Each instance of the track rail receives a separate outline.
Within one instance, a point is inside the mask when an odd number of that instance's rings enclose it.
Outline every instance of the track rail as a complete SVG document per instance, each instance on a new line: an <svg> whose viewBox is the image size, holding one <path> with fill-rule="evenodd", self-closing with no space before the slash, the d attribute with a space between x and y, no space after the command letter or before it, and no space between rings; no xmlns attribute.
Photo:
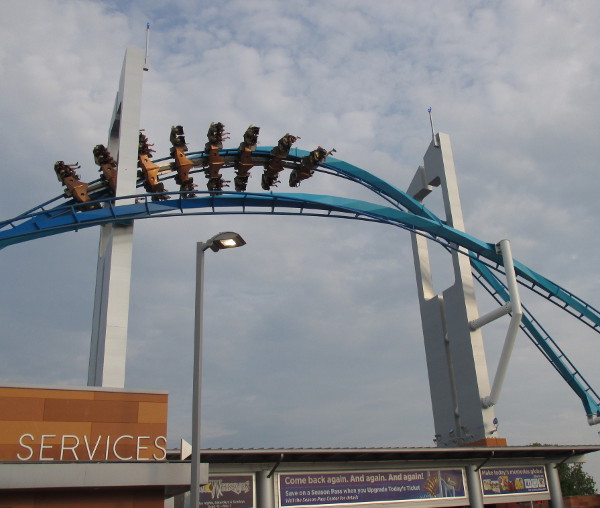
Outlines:
<svg viewBox="0 0 600 508"><path fill-rule="evenodd" d="M150 218L189 215L227 214L300 215L341 218L384 223L417 233L470 257L475 277L499 303L509 298L506 289L495 273L503 274L503 259L496 252L495 246L448 226L422 204L404 192L363 169L334 158L328 158L316 170L352 181L372 191L384 204L380 204L359 200L325 195L294 193L257 193L228 191L210 192L195 191L196 197L183 199L186 192L168 192L170 199L153 201L156 194L139 194L117 198L111 197L103 180L96 180L89 185L89 193L98 208L90 209L90 203L82 204L64 200L64 196L58 196L14 218L0 222L0 249L30 240L110 223L121 223ZM537 320L526 311L521 328L580 398L588 415L600 416L600 398ZM515 260L515 271L520 284L545 298L600 334L600 311L567 290ZM293 170L309 152L293 148L283 162L284 167ZM194 165L193 173L203 173L207 165L207 155L203 151L187 154ZM259 147L251 154L255 166L263 166L271 156L271 147ZM173 177L175 165L167 159L156 159L163 181ZM219 152L227 167L234 166L239 151L228 149ZM134 197L135 204L119 204L123 199L131 202Z"/></svg>

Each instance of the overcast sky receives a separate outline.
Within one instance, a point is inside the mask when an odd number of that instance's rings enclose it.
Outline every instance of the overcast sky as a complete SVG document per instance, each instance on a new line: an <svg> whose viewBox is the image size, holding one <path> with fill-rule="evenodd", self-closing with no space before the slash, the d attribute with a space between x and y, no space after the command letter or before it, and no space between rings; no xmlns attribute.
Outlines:
<svg viewBox="0 0 600 508"><path fill-rule="evenodd" d="M144 76L142 125L160 157L168 155L170 125L183 124L190 150L202 150L210 122L223 121L231 135L228 147L237 147L248 124L261 126L259 145L273 145L286 131L301 137L299 149L336 148L336 156L406 190L432 138L427 108L432 106L435 129L451 135L467 232L489 243L509 238L515 258L598 307L598 175L600 3L593 1L371 1L225 1L209 4L191 1L2 0L0 24L0 137L2 172L0 219L8 219L63 192L53 170L54 161L80 162L83 181L98 178L91 148L106 141L125 47L144 47L146 21L151 23L150 70ZM409 233L396 228L337 219L232 215L149 220L136 222L126 387L169 391L169 447L190 436L195 243L227 229L241 233L248 243L244 248L207 255L203 421L203 447L305 447L432 446L434 433ZM0 382L78 386L86 384L99 229L91 229L12 246L1 251L0 331ZM500 433L512 446L532 443L599 444L598 427L588 427L582 403L521 331L496 411ZM598 335L524 288L520 296L596 390L600 388ZM368 198L365 193L333 177L317 175L300 186L301 192ZM483 329L490 376L494 374L509 318ZM439 291L451 284L449 256L434 252L434 280ZM496 306L485 293L477 293L481 314ZM255 168L247 190L260 192L260 168ZM600 456L586 466L600 484ZM286 173L277 191L288 192ZM434 197L430 208L440 212Z"/></svg>

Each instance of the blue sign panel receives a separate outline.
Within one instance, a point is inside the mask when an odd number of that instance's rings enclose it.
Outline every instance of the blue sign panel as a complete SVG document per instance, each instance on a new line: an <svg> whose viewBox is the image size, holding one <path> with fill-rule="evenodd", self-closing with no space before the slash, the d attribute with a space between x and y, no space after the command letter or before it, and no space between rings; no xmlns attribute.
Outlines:
<svg viewBox="0 0 600 508"><path fill-rule="evenodd" d="M522 467L496 467L482 468L480 471L483 491L483 495L520 494L545 493L549 491L544 466L524 466Z"/></svg>
<svg viewBox="0 0 600 508"><path fill-rule="evenodd" d="M421 469L417 470L342 472L332 473L279 473L280 507L312 506L393 502L466 497L463 469Z"/></svg>

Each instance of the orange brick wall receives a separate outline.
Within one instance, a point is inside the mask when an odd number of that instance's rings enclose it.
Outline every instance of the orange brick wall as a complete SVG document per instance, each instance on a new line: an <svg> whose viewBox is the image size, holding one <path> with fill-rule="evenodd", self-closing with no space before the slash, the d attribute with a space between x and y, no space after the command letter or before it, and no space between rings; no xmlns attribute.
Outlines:
<svg viewBox="0 0 600 508"><path fill-rule="evenodd" d="M550 508L550 501L533 501L532 503L528 502L520 503L500 503L490 506L497 508L521 508L525 507L530 508L528 507L537 508Z"/></svg>
<svg viewBox="0 0 600 508"><path fill-rule="evenodd" d="M79 460L160 460L164 458L166 443L168 400L167 394L85 390L0 387L0 461Z"/></svg>
<svg viewBox="0 0 600 508"><path fill-rule="evenodd" d="M588 496L570 496L564 498L564 504L565 508L596 508L600 507L600 495L592 495Z"/></svg>
<svg viewBox="0 0 600 508"><path fill-rule="evenodd" d="M507 440L504 438L486 438L484 439L464 444L460 446L469 447L507 447Z"/></svg>
<svg viewBox="0 0 600 508"><path fill-rule="evenodd" d="M87 490L75 489L67 491L20 492L16 493L1 493L0 506L2 508L93 508L164 508L163 489L130 489L122 491Z"/></svg>

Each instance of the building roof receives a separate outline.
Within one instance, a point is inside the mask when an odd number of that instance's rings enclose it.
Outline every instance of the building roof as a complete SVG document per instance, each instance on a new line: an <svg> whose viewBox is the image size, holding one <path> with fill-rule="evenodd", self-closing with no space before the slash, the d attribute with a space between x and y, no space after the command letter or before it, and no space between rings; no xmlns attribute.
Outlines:
<svg viewBox="0 0 600 508"><path fill-rule="evenodd" d="M537 460L545 462L560 462L600 450L600 445L562 445L558 446L517 446L495 447L468 447L446 448L437 447L407 448L322 448L258 449L209 449L201 451L201 462L218 464L229 463L289 463L312 462L364 462L375 461L379 462L392 461L467 461L471 462L495 460Z"/></svg>

